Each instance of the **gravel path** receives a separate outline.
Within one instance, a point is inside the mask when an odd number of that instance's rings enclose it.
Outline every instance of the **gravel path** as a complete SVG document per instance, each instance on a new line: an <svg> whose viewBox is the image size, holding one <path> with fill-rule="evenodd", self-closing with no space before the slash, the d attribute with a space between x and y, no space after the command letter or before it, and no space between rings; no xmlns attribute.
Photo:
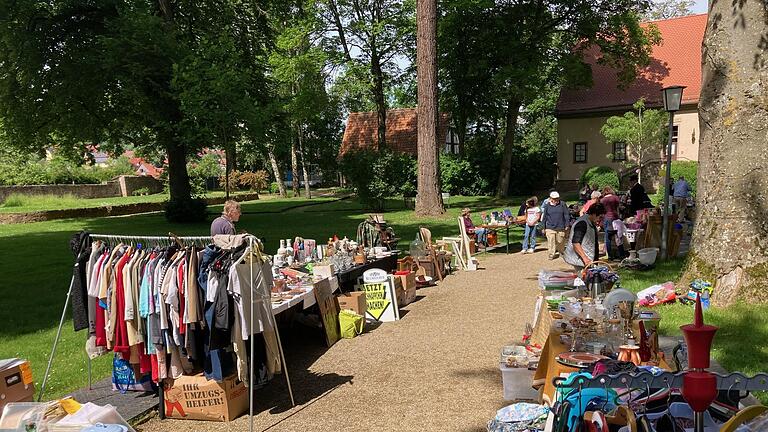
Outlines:
<svg viewBox="0 0 768 432"><path fill-rule="evenodd" d="M253 430L286 431L320 430L325 431L485 431L485 425L505 403L498 364L499 349L505 344L520 340L526 323L531 320L537 291L536 274L540 268L559 268L561 261L547 261L546 251L540 248L535 254L490 254L480 257L482 269L476 272L457 272L438 286L419 290L418 300L405 308L405 316L398 322L385 324L355 339L338 341L330 350L320 346L317 335L291 335L285 338L286 354L297 406L291 409L283 376L279 376L265 389L256 404ZM228 424L222 423L153 419L139 427L139 431L248 431L248 417L244 416Z"/></svg>

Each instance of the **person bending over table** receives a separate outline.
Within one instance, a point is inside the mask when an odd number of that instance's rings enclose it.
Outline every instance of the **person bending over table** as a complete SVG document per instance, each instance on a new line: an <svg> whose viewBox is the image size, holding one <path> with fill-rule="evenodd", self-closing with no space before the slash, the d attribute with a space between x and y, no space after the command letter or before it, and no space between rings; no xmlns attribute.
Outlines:
<svg viewBox="0 0 768 432"><path fill-rule="evenodd" d="M475 227L474 223L472 222L469 208L464 208L461 213L465 229L468 236L475 235L477 243L485 246L486 247L488 246L487 241L488 230L484 228L480 227Z"/></svg>
<svg viewBox="0 0 768 432"><path fill-rule="evenodd" d="M573 266L577 272L580 272L586 267L590 265L599 255L598 225L601 219L605 214L605 208L601 203L597 203L590 206L586 214L580 217L572 226L570 238L563 256L565 262Z"/></svg>

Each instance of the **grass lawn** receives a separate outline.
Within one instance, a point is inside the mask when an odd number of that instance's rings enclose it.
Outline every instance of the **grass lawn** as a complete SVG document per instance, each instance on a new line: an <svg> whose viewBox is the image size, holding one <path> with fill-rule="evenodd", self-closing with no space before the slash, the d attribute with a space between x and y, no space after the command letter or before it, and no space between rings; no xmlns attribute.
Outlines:
<svg viewBox="0 0 768 432"><path fill-rule="evenodd" d="M16 194L9 196L4 202L0 203L0 213L20 213L36 211L88 208L141 203L165 202L169 195L162 193L149 195L140 196L118 197L94 198L89 199L79 198L72 195L57 196L53 195L33 196L20 195ZM222 197L226 194L222 191L214 191L205 195L205 198ZM264 199L276 198L272 195L264 194L259 198Z"/></svg>
<svg viewBox="0 0 768 432"><path fill-rule="evenodd" d="M726 308L712 307L705 311L705 322L719 327L713 343L712 355L726 370L742 372L749 375L768 370L768 304L752 303L738 303ZM621 271L621 286L636 292L655 284L670 281L676 281L682 272L683 260L678 259L662 263L653 270L644 272L630 271ZM694 307L678 303L657 307L662 316L659 333L682 339L682 333L678 327L693 322ZM762 392L755 395L764 404L768 404L768 393Z"/></svg>
<svg viewBox="0 0 768 432"><path fill-rule="evenodd" d="M73 256L68 249L68 241L73 233L85 229L95 233L137 235L163 235L170 231L180 235L208 235L210 222L189 225L169 224L160 213L140 215L104 218L59 220L17 225L0 225L0 272L3 276L0 286L0 316L4 322L0 329L0 358L17 357L30 359L36 385L39 389L70 281ZM246 230L263 239L268 252L274 252L279 244L279 239L300 236L323 241L334 234L354 238L357 226L369 213L355 200L335 201L331 198L303 199L276 199L243 202L243 215L236 228ZM385 218L402 239L400 248L406 250L420 226L430 226L434 238L458 234L457 217L462 207L470 207L475 211L511 208L515 213L521 198L502 201L486 197L451 197L447 213L439 218L418 218L404 207L402 200L388 200ZM47 400L87 385L87 360L84 347L86 336L84 332L74 333L69 318L65 324L46 393ZM112 358L108 355L93 361L93 380L110 375ZM511 229L513 241L519 240L521 232ZM210 206L209 213L221 212L221 206Z"/></svg>

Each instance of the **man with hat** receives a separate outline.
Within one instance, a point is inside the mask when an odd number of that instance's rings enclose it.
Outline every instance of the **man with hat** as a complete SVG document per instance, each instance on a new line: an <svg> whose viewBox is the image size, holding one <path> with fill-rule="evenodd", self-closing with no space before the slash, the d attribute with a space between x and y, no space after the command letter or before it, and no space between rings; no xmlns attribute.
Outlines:
<svg viewBox="0 0 768 432"><path fill-rule="evenodd" d="M556 191L552 191L549 195L546 205L542 207L542 222L547 239L549 260L557 259L564 250L565 242L565 233L570 221L570 213L565 203L561 201L560 194Z"/></svg>

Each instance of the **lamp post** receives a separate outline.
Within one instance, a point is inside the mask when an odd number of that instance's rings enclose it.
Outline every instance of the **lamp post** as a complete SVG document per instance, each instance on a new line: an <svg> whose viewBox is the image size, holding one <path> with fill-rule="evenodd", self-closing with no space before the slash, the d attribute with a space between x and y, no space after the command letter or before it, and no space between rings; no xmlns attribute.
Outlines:
<svg viewBox="0 0 768 432"><path fill-rule="evenodd" d="M669 208L669 187L671 175L672 141L674 113L680 109L682 98L682 93L685 86L670 86L662 89L664 110L669 113L668 140L666 151L666 169L664 185L664 200L662 212L661 255L662 259L668 259L667 245L668 241L668 226L669 224L667 212Z"/></svg>

